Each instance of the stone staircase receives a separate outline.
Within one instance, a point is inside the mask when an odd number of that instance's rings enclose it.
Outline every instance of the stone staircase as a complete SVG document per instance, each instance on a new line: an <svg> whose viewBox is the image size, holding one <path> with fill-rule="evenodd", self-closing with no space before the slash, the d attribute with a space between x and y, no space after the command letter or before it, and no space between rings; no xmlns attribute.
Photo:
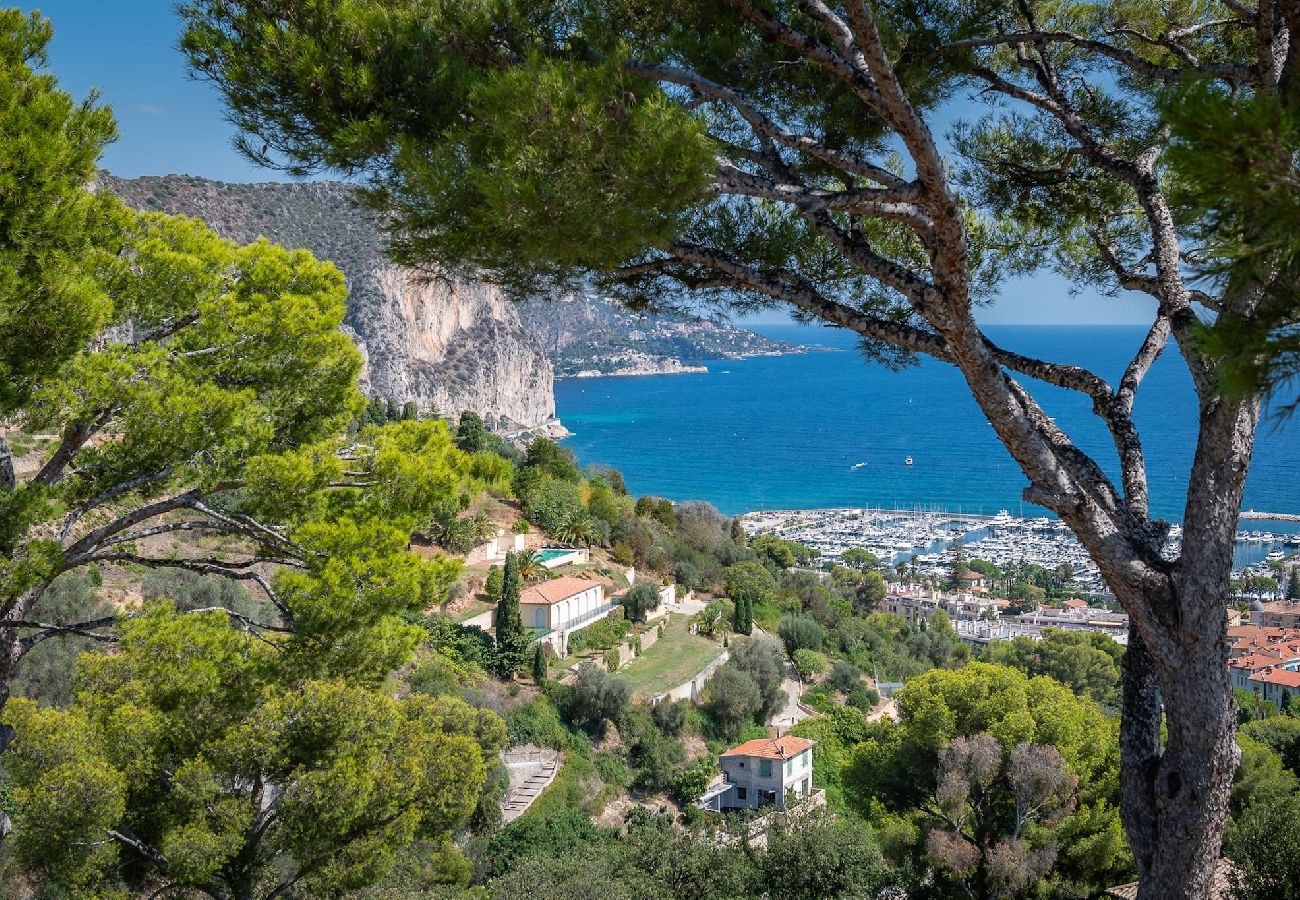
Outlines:
<svg viewBox="0 0 1300 900"><path fill-rule="evenodd" d="M501 802L503 821L507 823L521 816L554 779L562 762L562 756L558 751L526 745L502 753L502 759L509 772L510 786Z"/></svg>

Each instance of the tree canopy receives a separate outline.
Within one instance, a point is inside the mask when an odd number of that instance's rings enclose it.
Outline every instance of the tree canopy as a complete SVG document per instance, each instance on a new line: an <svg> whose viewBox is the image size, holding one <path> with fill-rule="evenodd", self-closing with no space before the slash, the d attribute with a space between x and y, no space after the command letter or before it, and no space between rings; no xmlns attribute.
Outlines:
<svg viewBox="0 0 1300 900"><path fill-rule="evenodd" d="M1003 879L1012 897L1055 883L1058 890L1082 888L1085 894L1124 880L1133 865L1119 822L1119 753L1116 722L1105 717L1093 701L1075 697L1067 688L1046 677L1029 678L1013 669L978 662L959 670L936 669L909 680L896 697L900 722L881 721L853 751L843 774L847 797L882 828L927 849L912 858L938 857L932 876L959 892L964 884L980 894ZM1037 808L1045 816L1030 828L1012 824L1010 811ZM1038 799L1017 798L1018 783L1028 790L1032 781Z"/></svg>
<svg viewBox="0 0 1300 900"><path fill-rule="evenodd" d="M38 707L25 700L12 700L6 715L18 733L6 758L14 786L15 851L29 868L70 889L97 893L119 880L159 879L166 885L193 887L215 896L272 897L292 885L323 894L364 886L393 865L394 854L417 836L445 837L473 811L495 753L504 745L505 726L493 713L474 710L458 700L417 695L398 701L365 686L302 675L301 654L282 653L245 631L233 629L223 613L179 614L163 602L123 625L119 654L83 656L77 698L67 711ZM317 644L297 635L287 643Z"/></svg>

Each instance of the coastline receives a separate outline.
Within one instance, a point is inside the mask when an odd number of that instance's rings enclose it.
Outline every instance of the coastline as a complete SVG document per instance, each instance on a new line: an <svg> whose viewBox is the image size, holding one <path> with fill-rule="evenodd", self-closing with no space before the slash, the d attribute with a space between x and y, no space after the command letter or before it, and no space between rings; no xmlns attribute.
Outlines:
<svg viewBox="0 0 1300 900"><path fill-rule="evenodd" d="M625 366L612 370L586 369L570 374L556 374L555 379L590 379L595 378L693 374L709 374L709 366L685 364L674 358L659 357L657 363ZM708 358L707 362L727 362L747 359L797 356L820 352L841 352L844 348L821 345L800 345L787 349L739 353Z"/></svg>

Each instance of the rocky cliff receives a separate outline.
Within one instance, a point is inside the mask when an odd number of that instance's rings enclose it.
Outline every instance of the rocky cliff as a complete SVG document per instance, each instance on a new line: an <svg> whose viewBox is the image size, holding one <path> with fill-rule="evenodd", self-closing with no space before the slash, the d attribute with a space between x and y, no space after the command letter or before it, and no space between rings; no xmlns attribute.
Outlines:
<svg viewBox="0 0 1300 900"><path fill-rule="evenodd" d="M414 401L421 410L453 415L470 408L505 428L534 428L554 419L553 368L541 344L522 323L516 306L491 285L455 280L429 280L386 261L374 222L350 200L351 187L331 182L301 183L228 184L187 176L149 177L127 180L104 175L102 182L137 208L198 217L229 239L245 244L261 236L289 247L302 247L336 264L348 278L349 296L345 328L365 354L364 390L399 402Z"/></svg>

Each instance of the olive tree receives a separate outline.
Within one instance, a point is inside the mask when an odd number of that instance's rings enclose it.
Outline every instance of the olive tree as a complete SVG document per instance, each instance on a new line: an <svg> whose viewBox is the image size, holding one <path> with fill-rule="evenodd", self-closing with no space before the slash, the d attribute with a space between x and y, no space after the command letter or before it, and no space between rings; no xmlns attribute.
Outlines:
<svg viewBox="0 0 1300 900"><path fill-rule="evenodd" d="M1148 898L1205 896L1218 854L1236 751L1223 619L1235 530L1267 379L1240 360L1265 358L1293 319L1295 66L1290 40L1300 21L1294 2L1092 3L887 4L865 0L677 0L429 5L418 0L299 4L284 0L195 0L186 9L183 45L195 70L223 90L250 157L297 172L333 169L367 182L367 200L391 217L392 253L399 261L475 272L521 291L592 280L636 306L706 298L741 309L774 304L859 334L869 355L894 366L925 356L953 365L1028 482L1024 498L1059 514L1085 547L1131 619L1123 696L1124 816ZM1149 330L1116 381L1070 363L1029 357L1000 346L981 330L973 313L1007 274L1055 267L1075 282L1138 298L1151 312ZM1146 454L1132 413L1143 379L1172 339L1197 391L1196 438L1178 559L1161 556L1169 526L1150 512ZM1083 395L1114 446L1104 457L1088 455L1034 398L1033 381ZM932 130L935 109L966 87L990 103L990 115L957 134L952 157Z"/></svg>

